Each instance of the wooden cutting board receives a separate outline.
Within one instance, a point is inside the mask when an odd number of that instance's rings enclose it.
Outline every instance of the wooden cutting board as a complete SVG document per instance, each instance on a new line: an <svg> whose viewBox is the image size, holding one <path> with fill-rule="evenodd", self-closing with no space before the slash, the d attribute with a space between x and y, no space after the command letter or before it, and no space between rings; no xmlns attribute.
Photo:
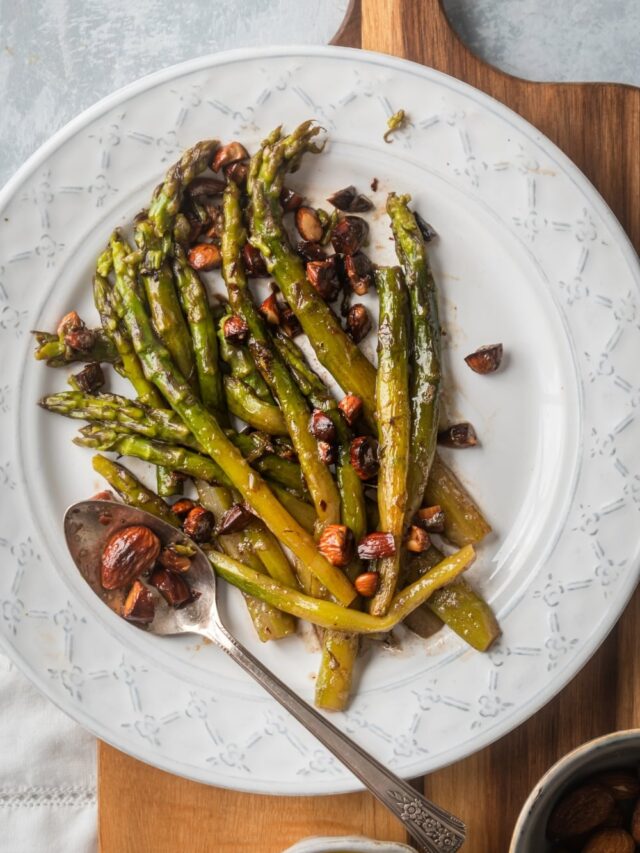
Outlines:
<svg viewBox="0 0 640 853"><path fill-rule="evenodd" d="M542 84L523 81L493 69L470 53L451 30L438 0L362 0L362 9L356 0L334 42L401 56L422 63L462 79L502 101L537 126L569 155L597 187L627 230L637 250L640 246L640 88L607 84ZM183 780L143 764L102 743L99 747L99 836L101 853L252 853L278 853L295 841L307 835L356 833L387 840L406 840L403 828L367 794L314 798L279 798L239 794ZM564 753L585 740L613 730L640 726L640 590L618 625L593 659L565 690L534 718L489 748L424 780L424 793L462 817L468 823L468 853L499 853L506 852L516 816L527 794L541 774Z"/></svg>

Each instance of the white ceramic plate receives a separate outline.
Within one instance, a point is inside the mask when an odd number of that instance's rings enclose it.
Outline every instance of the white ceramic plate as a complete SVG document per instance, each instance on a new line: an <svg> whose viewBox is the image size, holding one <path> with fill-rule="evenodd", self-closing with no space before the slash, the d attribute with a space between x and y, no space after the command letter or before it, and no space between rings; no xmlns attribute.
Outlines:
<svg viewBox="0 0 640 853"><path fill-rule="evenodd" d="M115 94L73 121L36 154L5 188L0 199L0 503L0 635L7 652L51 699L99 737L154 765L208 783L266 793L326 793L356 789L357 782L217 651L194 640L157 640L123 623L100 604L75 573L61 536L64 507L100 487L90 468L90 453L70 445L75 424L39 410L34 403L42 394L64 386L64 376L33 361L30 328L50 328L73 306L89 318L91 264L115 224L124 223L140 208L165 169L186 146L203 137L240 138L253 147L274 125L315 117L328 129L330 144L321 158L309 157L292 183L318 201L349 181L366 191L374 175L380 179L374 198L381 209L388 189L412 192L416 205L442 235L432 250L447 334L447 399L450 416L471 419L481 438L481 447L454 455L456 468L486 511L496 531L482 546L471 576L498 611L505 635L489 655L472 652L450 633L428 642L407 638L401 651L369 651L362 660L353 705L335 721L399 774L415 776L467 755L499 737L540 708L577 672L614 624L637 581L640 496L640 437L635 417L640 399L637 360L640 345L637 259L618 223L586 179L548 140L506 108L465 85L426 68L383 56L338 49L289 48L221 54L167 70ZM298 638L258 648L261 658L309 700L318 657ZM467 370L461 357L479 345L498 341L506 346L505 368L489 378ZM236 595L225 593L231 627L254 651L257 645ZM393 258L385 216L375 215L372 251L378 260ZM401 107L408 111L412 124L388 145L381 140L388 115Z"/></svg>

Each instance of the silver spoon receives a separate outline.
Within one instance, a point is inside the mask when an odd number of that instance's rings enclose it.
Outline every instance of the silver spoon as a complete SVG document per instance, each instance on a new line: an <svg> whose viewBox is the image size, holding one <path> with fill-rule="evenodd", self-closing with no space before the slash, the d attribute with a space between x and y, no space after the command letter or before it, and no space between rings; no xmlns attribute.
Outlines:
<svg viewBox="0 0 640 853"><path fill-rule="evenodd" d="M151 624L143 630L160 635L175 635L183 633L196 633L208 638L223 650L285 708L341 762L401 821L425 853L452 853L461 847L465 839L465 826L462 821L424 798L409 785L376 760L299 697L231 636L222 623L216 601L216 576L204 552L196 546L188 576L190 588L198 594L193 602L178 609L171 608L161 596L157 596L155 615ZM143 525L155 532L165 547L173 543L194 544L180 530L144 511L111 501L89 500L72 505L65 514L64 527L67 544L77 568L96 594L108 605L115 594L105 590L100 584L100 569L101 557L107 540L115 531L133 525Z"/></svg>

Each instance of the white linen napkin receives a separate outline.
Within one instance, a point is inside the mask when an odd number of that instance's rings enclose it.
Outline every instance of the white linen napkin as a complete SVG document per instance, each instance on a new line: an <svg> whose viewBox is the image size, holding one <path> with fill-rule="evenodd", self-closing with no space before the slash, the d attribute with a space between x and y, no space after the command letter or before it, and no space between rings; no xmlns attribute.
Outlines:
<svg viewBox="0 0 640 853"><path fill-rule="evenodd" d="M79 853L93 853L97 848L96 794L95 790L96 758L95 738L82 729L37 691L5 656L0 653L0 850L9 853L47 853L62 849Z"/></svg>

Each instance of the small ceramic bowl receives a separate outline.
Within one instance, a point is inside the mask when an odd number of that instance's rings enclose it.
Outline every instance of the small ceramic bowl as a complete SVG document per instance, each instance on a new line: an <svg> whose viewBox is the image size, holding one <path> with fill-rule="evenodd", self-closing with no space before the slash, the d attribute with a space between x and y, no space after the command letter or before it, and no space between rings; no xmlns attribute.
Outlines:
<svg viewBox="0 0 640 853"><path fill-rule="evenodd" d="M546 853L552 849L546 837L546 825L552 809L564 792L583 779L604 770L622 768L640 764L640 728L610 734L591 741L577 748L558 761L538 782L523 807L517 821L508 853Z"/></svg>
<svg viewBox="0 0 640 853"><path fill-rule="evenodd" d="M304 839L288 849L283 853L416 853L414 848L401 843L377 841L355 836L345 837L330 836L332 837L316 837Z"/></svg>

